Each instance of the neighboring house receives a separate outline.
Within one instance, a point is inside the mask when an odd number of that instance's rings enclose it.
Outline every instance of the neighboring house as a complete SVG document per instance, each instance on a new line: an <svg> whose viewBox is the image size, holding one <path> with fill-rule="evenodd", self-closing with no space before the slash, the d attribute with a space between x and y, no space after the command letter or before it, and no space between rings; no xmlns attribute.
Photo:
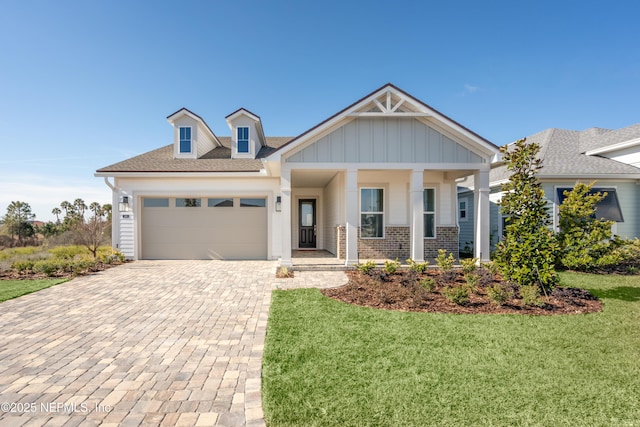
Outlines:
<svg viewBox="0 0 640 427"><path fill-rule="evenodd" d="M219 138L199 116L184 108L167 117L174 130L172 144L96 171L113 191L113 243L130 259L280 259L281 265L292 265L292 249L324 249L351 265L363 259L422 259L434 257L440 247L458 253L457 196L456 180L471 174L485 184L475 192L480 204L476 241L485 242L477 247L477 255L484 259L489 257L489 169L499 154L495 145L395 86L387 84L294 138L266 137L260 117L242 108L225 117L232 136Z"/></svg>
<svg viewBox="0 0 640 427"><path fill-rule="evenodd" d="M593 128L582 131L575 131L559 129L548 129L527 138L527 142L535 142L541 146L539 157L542 161L543 168L539 171L538 176L543 186L553 220L554 229L558 228L558 207L564 198L563 191L572 189L577 182L590 183L595 182L593 190L607 192L607 197L598 205L597 216L616 221L611 231L619 236L631 238L640 237L640 123L629 127L614 130ZM474 178L470 177L458 183L458 211L460 226L460 251L474 247L474 225L472 220L474 209ZM508 181L509 173L504 164L495 163L490 173L491 202L490 213L490 223L492 248L500 240L504 230L504 218L500 213L498 203L502 198L501 183Z"/></svg>

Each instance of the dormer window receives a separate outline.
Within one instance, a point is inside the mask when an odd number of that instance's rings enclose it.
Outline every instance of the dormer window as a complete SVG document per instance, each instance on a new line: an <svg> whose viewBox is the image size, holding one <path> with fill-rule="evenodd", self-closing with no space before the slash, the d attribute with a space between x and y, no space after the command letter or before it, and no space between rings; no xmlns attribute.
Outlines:
<svg viewBox="0 0 640 427"><path fill-rule="evenodd" d="M249 127L237 127L237 153L249 153Z"/></svg>
<svg viewBox="0 0 640 427"><path fill-rule="evenodd" d="M191 131L191 127L180 127L179 130L180 135L179 146L180 153L191 153L192 149Z"/></svg>

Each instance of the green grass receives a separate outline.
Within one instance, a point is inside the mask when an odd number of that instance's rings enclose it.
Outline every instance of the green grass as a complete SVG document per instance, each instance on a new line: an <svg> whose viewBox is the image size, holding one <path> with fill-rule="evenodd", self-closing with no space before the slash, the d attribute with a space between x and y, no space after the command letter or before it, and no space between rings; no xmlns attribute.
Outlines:
<svg viewBox="0 0 640 427"><path fill-rule="evenodd" d="M0 302L1 302L44 289L67 281L69 279L44 279L42 280L0 280Z"/></svg>
<svg viewBox="0 0 640 427"><path fill-rule="evenodd" d="M640 277L608 276L561 273L563 285L587 288L604 301L603 313L563 316L467 315L391 312L352 306L325 298L318 290L274 291L263 362L263 404L268 426L533 426L640 426Z"/></svg>

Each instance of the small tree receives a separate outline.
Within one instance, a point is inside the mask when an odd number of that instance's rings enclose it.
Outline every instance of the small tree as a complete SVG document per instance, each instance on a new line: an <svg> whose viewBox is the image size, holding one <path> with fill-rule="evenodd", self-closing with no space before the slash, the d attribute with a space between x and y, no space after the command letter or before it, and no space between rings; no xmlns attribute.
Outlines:
<svg viewBox="0 0 640 427"><path fill-rule="evenodd" d="M565 198L559 208L559 222L560 230L558 234L558 241L560 245L559 264L565 268L583 270L588 270L594 267L596 261L611 250L610 240L612 236L611 227L614 222L597 218L597 204L607 196L607 192L591 194L593 184L577 183L572 190L564 192Z"/></svg>
<svg viewBox="0 0 640 427"><path fill-rule="evenodd" d="M527 143L525 138L510 146L500 148L510 174L510 181L502 185L502 189L505 193L500 203L502 214L506 216L506 234L504 240L497 245L496 259L504 276L511 281L521 286L536 285L544 292L553 288L558 281L558 277L554 267L557 248L557 243L554 234L550 228L551 224L542 187L537 178L537 172L542 168L541 160L536 157L540 149L540 145Z"/></svg>
<svg viewBox="0 0 640 427"><path fill-rule="evenodd" d="M75 237L76 242L84 246L93 254L95 259L97 256L97 251L100 245L104 243L107 239L111 225L108 216L110 210L95 202L90 205L90 210L93 214L86 221L83 216L78 216L72 227Z"/></svg>
<svg viewBox="0 0 640 427"><path fill-rule="evenodd" d="M7 208L7 212L3 218L4 223L12 240L17 234L18 240L18 244L22 245L24 238L34 236L34 228L30 222L35 218L35 214L32 213L30 205L27 203L19 201L12 201Z"/></svg>

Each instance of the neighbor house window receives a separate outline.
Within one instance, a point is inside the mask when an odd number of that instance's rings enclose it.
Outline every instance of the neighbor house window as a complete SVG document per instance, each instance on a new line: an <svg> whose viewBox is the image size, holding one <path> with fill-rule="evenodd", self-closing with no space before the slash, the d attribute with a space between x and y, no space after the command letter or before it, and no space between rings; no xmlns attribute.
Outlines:
<svg viewBox="0 0 640 427"><path fill-rule="evenodd" d="M176 207L200 207L201 205L201 199L199 198L176 198Z"/></svg>
<svg viewBox="0 0 640 427"><path fill-rule="evenodd" d="M249 153L249 127L238 127L237 132L237 149L238 153Z"/></svg>
<svg viewBox="0 0 640 427"><path fill-rule="evenodd" d="M384 190L381 188L362 188L360 196L360 234L361 238L384 238Z"/></svg>
<svg viewBox="0 0 640 427"><path fill-rule="evenodd" d="M596 211L595 216L599 219L603 219L618 222L624 222L623 217L619 203L616 190L615 188L592 188L589 192L590 195L598 193L607 193L606 197L596 204ZM573 190L571 188L557 188L558 205L562 204L565 198L564 192Z"/></svg>
<svg viewBox="0 0 640 427"><path fill-rule="evenodd" d="M266 199L262 198L241 198L240 201L240 207L266 207Z"/></svg>
<svg viewBox="0 0 640 427"><path fill-rule="evenodd" d="M435 192L435 188L425 188L423 194L423 204L424 226L424 238L436 238L436 228L435 213L436 207Z"/></svg>
<svg viewBox="0 0 640 427"><path fill-rule="evenodd" d="M459 215L459 221L463 222L467 220L468 216L467 205L468 202L466 198L463 198L459 200L459 211L458 209Z"/></svg>
<svg viewBox="0 0 640 427"><path fill-rule="evenodd" d="M179 127L180 139L180 144L179 148L181 153L191 153L191 127Z"/></svg>
<svg viewBox="0 0 640 427"><path fill-rule="evenodd" d="M209 198L208 201L208 207L232 207L234 206L233 199L234 198Z"/></svg>

